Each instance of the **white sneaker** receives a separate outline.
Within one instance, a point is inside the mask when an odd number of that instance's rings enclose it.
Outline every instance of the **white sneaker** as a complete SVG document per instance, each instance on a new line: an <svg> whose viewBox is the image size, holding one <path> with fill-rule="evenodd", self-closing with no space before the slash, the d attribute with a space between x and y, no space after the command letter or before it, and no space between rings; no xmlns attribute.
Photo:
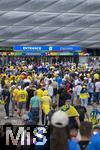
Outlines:
<svg viewBox="0 0 100 150"><path fill-rule="evenodd" d="M4 119L8 119L10 117L6 116L5 115Z"/></svg>

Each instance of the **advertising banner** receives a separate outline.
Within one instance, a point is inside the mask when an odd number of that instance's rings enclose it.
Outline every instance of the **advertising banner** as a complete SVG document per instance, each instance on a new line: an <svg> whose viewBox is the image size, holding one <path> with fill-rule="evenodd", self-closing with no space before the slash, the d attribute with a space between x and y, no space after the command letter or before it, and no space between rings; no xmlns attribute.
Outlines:
<svg viewBox="0 0 100 150"><path fill-rule="evenodd" d="M0 47L0 49L1 53L3 51L7 52L8 51L13 51L13 47Z"/></svg>
<svg viewBox="0 0 100 150"><path fill-rule="evenodd" d="M40 51L38 52L46 51L59 50L59 46L13 46L13 50L16 51L22 51L31 52L35 52Z"/></svg>

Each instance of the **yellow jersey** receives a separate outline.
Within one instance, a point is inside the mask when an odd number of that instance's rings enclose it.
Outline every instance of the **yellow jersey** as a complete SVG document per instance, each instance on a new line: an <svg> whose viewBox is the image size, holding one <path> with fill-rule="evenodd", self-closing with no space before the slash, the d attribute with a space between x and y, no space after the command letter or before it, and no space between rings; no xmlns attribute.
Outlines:
<svg viewBox="0 0 100 150"><path fill-rule="evenodd" d="M87 93L80 93L80 99L85 99L89 98L89 94Z"/></svg>
<svg viewBox="0 0 100 150"><path fill-rule="evenodd" d="M70 105L65 105L61 107L61 110L65 112L67 112L65 113L69 116L67 117L79 117L79 113L77 111L74 106Z"/></svg>
<svg viewBox="0 0 100 150"><path fill-rule="evenodd" d="M9 79L5 79L5 85L8 85L10 83Z"/></svg>
<svg viewBox="0 0 100 150"><path fill-rule="evenodd" d="M37 97L38 95L41 99L43 95L43 90L39 89L37 91Z"/></svg>
<svg viewBox="0 0 100 150"><path fill-rule="evenodd" d="M46 114L47 115L49 113L50 109L51 100L50 96L43 96L41 100L42 104L42 109L45 115Z"/></svg>
<svg viewBox="0 0 100 150"><path fill-rule="evenodd" d="M18 101L18 94L19 90L18 89L14 89L12 95L13 95L13 99L14 101Z"/></svg>
<svg viewBox="0 0 100 150"><path fill-rule="evenodd" d="M94 74L94 79L99 79L99 74L95 73L97 74Z"/></svg>
<svg viewBox="0 0 100 150"><path fill-rule="evenodd" d="M27 91L26 91L22 89L18 91L18 102L26 102L27 100L28 95Z"/></svg>

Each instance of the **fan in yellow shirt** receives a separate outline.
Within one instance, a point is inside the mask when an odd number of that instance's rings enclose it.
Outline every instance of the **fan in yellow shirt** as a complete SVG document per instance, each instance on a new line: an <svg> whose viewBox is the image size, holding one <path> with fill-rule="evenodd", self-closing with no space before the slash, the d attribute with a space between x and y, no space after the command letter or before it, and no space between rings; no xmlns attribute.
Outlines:
<svg viewBox="0 0 100 150"><path fill-rule="evenodd" d="M9 76L8 78L6 75L5 84L6 85L10 84Z"/></svg>
<svg viewBox="0 0 100 150"><path fill-rule="evenodd" d="M13 70L14 66L10 66L10 70Z"/></svg>
<svg viewBox="0 0 100 150"><path fill-rule="evenodd" d="M79 113L77 111L74 106L70 105L66 104L68 105L65 105L62 107L61 108L62 111L66 112L66 114L70 117L74 117L78 116L79 118Z"/></svg>
<svg viewBox="0 0 100 150"><path fill-rule="evenodd" d="M89 97L89 95L86 85L83 85L82 88L80 95L80 99L88 99Z"/></svg>
<svg viewBox="0 0 100 150"><path fill-rule="evenodd" d="M22 116L25 112L26 107L26 103L28 96L28 95L27 91L23 89L23 87L21 87L21 88L18 92L18 109L19 107L18 114L19 116L18 117Z"/></svg>
<svg viewBox="0 0 100 150"><path fill-rule="evenodd" d="M41 99L43 95L43 91L41 86L40 84L37 90L37 97L38 95Z"/></svg>
<svg viewBox="0 0 100 150"><path fill-rule="evenodd" d="M6 78L6 73L2 73L1 76L4 77L5 76Z"/></svg>
<svg viewBox="0 0 100 150"><path fill-rule="evenodd" d="M19 88L18 90L17 86L13 85L12 88L12 93L11 91L12 95L12 117L14 113L14 111L17 111L17 106L18 98L18 94Z"/></svg>
<svg viewBox="0 0 100 150"><path fill-rule="evenodd" d="M99 77L99 74L95 73L94 75L94 79L99 79L100 75Z"/></svg>
<svg viewBox="0 0 100 150"><path fill-rule="evenodd" d="M28 80L32 81L32 77L30 76L28 76L27 79L30 79Z"/></svg>
<svg viewBox="0 0 100 150"><path fill-rule="evenodd" d="M16 86L13 92L13 100L17 102L18 100L18 94L19 90Z"/></svg>
<svg viewBox="0 0 100 150"><path fill-rule="evenodd" d="M27 100L27 98L28 94L26 90L22 89L21 88L18 92L18 102L26 102Z"/></svg>
<svg viewBox="0 0 100 150"><path fill-rule="evenodd" d="M75 108L74 106L70 105L70 101L72 101L66 98L65 105L64 104L61 108L61 111L67 112L65 113L68 115L69 119L69 125L72 126L70 125L75 125L80 126L79 114Z"/></svg>
<svg viewBox="0 0 100 150"><path fill-rule="evenodd" d="M44 120L46 125L47 123L47 116L50 111L51 102L51 98L48 94L48 92L46 89L43 93L43 96L41 100L42 104L42 124L44 124Z"/></svg>

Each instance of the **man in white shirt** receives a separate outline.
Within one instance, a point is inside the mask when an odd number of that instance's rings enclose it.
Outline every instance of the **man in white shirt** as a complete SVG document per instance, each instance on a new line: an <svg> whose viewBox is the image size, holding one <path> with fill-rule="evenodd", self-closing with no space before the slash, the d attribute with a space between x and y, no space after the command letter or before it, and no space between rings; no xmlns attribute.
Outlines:
<svg viewBox="0 0 100 150"><path fill-rule="evenodd" d="M29 70L32 70L33 69L33 65L31 63L28 67Z"/></svg>
<svg viewBox="0 0 100 150"><path fill-rule="evenodd" d="M98 105L99 104L100 98L100 81L98 80L96 80L95 85L95 97L97 101Z"/></svg>
<svg viewBox="0 0 100 150"><path fill-rule="evenodd" d="M73 102L76 106L76 101L79 100L79 96L82 89L81 83L79 81L78 85L76 85L73 89L74 98L74 102Z"/></svg>
<svg viewBox="0 0 100 150"><path fill-rule="evenodd" d="M79 82L79 80L77 76L75 76L74 85L77 85Z"/></svg>
<svg viewBox="0 0 100 150"><path fill-rule="evenodd" d="M53 96L53 90L52 81L50 79L48 83L48 88L47 88L49 96L52 98Z"/></svg>

